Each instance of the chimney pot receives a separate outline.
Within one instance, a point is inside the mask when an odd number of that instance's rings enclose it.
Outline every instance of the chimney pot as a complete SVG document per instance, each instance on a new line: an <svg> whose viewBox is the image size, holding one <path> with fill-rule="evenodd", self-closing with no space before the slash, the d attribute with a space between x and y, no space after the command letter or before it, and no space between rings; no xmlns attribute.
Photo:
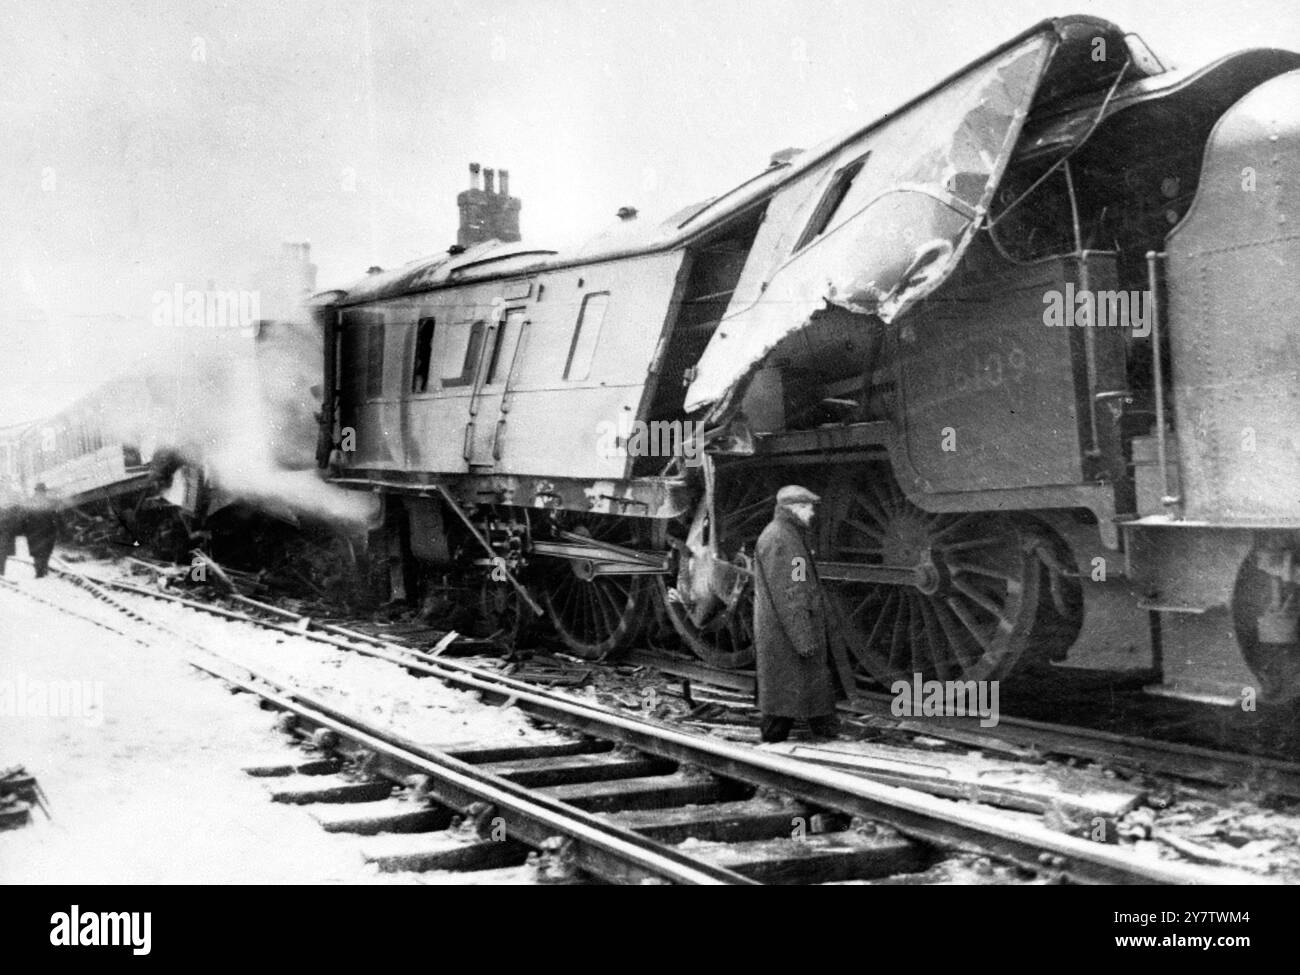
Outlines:
<svg viewBox="0 0 1300 975"><path fill-rule="evenodd" d="M457 198L460 220L456 243L459 247L469 248L488 240L495 239L507 243L520 241L519 221L520 201L509 195L509 174L507 170L500 170L500 188L498 193L496 181L498 170L471 164L471 174L475 181L470 190L461 192ZM484 181L483 189L479 188L477 181L480 175Z"/></svg>
<svg viewBox="0 0 1300 975"><path fill-rule="evenodd" d="M476 162L472 162L469 166L470 176L470 190L479 190L479 184L480 164Z"/></svg>

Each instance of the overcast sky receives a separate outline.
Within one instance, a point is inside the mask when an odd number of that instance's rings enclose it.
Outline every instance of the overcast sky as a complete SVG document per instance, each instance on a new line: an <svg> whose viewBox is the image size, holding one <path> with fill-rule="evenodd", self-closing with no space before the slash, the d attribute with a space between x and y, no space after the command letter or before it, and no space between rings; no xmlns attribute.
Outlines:
<svg viewBox="0 0 1300 975"><path fill-rule="evenodd" d="M1166 63L1190 68L1245 46L1300 47L1300 9L1293 0L1045 3L1034 1L647 0L466 3L430 0L223 3L212 0L77 2L6 0L0 8L0 186L4 207L0 219L0 418L40 413L133 358L183 339L123 323L148 317L153 293L175 288L238 287L288 239L311 241L322 287L346 285L373 263L388 267L445 249L456 238L455 194L466 186L468 161L510 170L526 242L561 247L604 230L622 204L658 215L721 191L761 168L777 148L808 145L871 119L1043 17L1073 12L1103 16L1142 36Z"/></svg>

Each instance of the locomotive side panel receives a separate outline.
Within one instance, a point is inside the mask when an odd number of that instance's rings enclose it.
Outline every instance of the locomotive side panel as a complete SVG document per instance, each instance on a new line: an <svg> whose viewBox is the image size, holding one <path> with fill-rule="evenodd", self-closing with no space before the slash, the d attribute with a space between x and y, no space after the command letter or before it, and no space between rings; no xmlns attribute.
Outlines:
<svg viewBox="0 0 1300 975"><path fill-rule="evenodd" d="M1179 456L1187 516L1213 522L1300 525L1300 440L1300 340L1297 336L1294 270L1300 263L1300 239L1294 226L1300 164L1300 128L1293 107L1300 96L1300 72L1291 72L1260 86L1236 104L1215 129L1207 149L1202 185L1191 212L1169 236L1170 334L1173 354Z"/></svg>
<svg viewBox="0 0 1300 975"><path fill-rule="evenodd" d="M1002 267L975 280L967 276L940 291L905 321L899 335L899 382L907 457L930 491L941 492L1081 484L1088 479L1084 457L1091 445L1087 401L1090 394L1083 367L1083 328L1074 328L1075 303L1065 307L1066 297L1083 287L1074 260L1055 259L1032 265ZM1124 354L1118 329L1093 329L1099 388L1116 389L1122 386ZM1114 258L1090 255L1087 279L1093 288L1110 292L1115 286ZM1055 307L1064 309L1055 322L1047 313Z"/></svg>

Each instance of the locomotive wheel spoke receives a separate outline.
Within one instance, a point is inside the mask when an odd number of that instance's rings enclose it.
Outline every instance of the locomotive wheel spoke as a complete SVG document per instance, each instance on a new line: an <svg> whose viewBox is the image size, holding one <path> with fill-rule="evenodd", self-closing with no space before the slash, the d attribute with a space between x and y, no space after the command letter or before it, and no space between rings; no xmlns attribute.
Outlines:
<svg viewBox="0 0 1300 975"><path fill-rule="evenodd" d="M879 642L883 637L884 631L891 617L890 610L891 604L902 598L900 592L892 588L888 593L880 612L877 616L870 633L863 645L864 650L871 649L877 646Z"/></svg>
<svg viewBox="0 0 1300 975"><path fill-rule="evenodd" d="M880 506L864 498L859 498L857 503L859 508L863 511L877 523L883 529L887 528L891 521L890 515L883 510Z"/></svg>
<svg viewBox="0 0 1300 975"><path fill-rule="evenodd" d="M936 609L931 600L924 598L919 600L925 624L925 637L932 649L932 657L936 673L940 679L946 679L953 671L953 664L959 662L951 643L951 637L945 630Z"/></svg>
<svg viewBox="0 0 1300 975"><path fill-rule="evenodd" d="M950 572L978 575L1001 580L1009 584L1018 582L1015 575L1005 568L994 566L985 566L973 563L961 562L947 562Z"/></svg>
<svg viewBox="0 0 1300 975"><path fill-rule="evenodd" d="M971 652L969 637L959 625L946 605L932 602L932 608L944 631L947 644L951 649L954 662L961 668L966 669L975 667L979 655Z"/></svg>
<svg viewBox="0 0 1300 975"><path fill-rule="evenodd" d="M962 551L974 548L983 548L1000 544L1005 540L995 537L984 537L982 538L967 540L958 543L946 543L936 547L943 552Z"/></svg>
<svg viewBox="0 0 1300 975"><path fill-rule="evenodd" d="M988 639L963 603L950 596L947 601L949 607L987 654L990 649L990 643Z"/></svg>
<svg viewBox="0 0 1300 975"><path fill-rule="evenodd" d="M935 533L933 537L935 541L939 540L952 533L970 526L977 523L977 515L973 514L962 516Z"/></svg>
<svg viewBox="0 0 1300 975"><path fill-rule="evenodd" d="M853 554L881 556L884 550L879 547L844 546L839 549L839 553L848 554Z"/></svg>
<svg viewBox="0 0 1300 975"><path fill-rule="evenodd" d="M899 599L898 610L894 618L890 640L889 659L890 665L894 667L901 666L901 652L905 649L907 644L905 632L904 620L907 614L908 601L907 596L903 595Z"/></svg>
<svg viewBox="0 0 1300 975"><path fill-rule="evenodd" d="M932 650L930 644L925 638L925 630L921 607L922 600L916 594L908 594L909 610L909 626L908 635L911 652L911 666L914 673L921 673L935 669L930 666Z"/></svg>
<svg viewBox="0 0 1300 975"><path fill-rule="evenodd" d="M875 541L879 542L884 540L884 536L882 531L867 525L858 519L850 518L846 518L843 523L849 526L868 536Z"/></svg>
<svg viewBox="0 0 1300 975"><path fill-rule="evenodd" d="M972 602L999 620L1000 624L1010 624L1005 618L1001 606L966 582L959 579L953 579L953 587L966 596Z"/></svg>

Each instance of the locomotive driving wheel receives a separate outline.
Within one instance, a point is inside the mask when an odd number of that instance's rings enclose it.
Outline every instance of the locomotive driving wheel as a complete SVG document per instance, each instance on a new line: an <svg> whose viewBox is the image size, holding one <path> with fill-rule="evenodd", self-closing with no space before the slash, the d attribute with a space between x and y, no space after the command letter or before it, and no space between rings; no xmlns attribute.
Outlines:
<svg viewBox="0 0 1300 975"><path fill-rule="evenodd" d="M920 673L924 679L994 680L1008 676L1024 653L1049 594L1040 584L1041 568L1036 553L1037 535L1011 516L994 513L935 514L922 511L909 503L885 468L874 467L854 478L840 478L825 497L820 558L842 564L912 569L911 583L835 579L835 570L823 571L823 583L834 614L839 618L859 675L884 686Z"/></svg>
<svg viewBox="0 0 1300 975"><path fill-rule="evenodd" d="M650 612L653 583L648 575L604 575L593 573L590 561L550 559L539 583L543 605L556 634L570 653L584 659L599 660L626 650L637 640ZM556 525L573 534L629 548L644 547L645 540L632 519L597 515L586 516L564 513Z"/></svg>

